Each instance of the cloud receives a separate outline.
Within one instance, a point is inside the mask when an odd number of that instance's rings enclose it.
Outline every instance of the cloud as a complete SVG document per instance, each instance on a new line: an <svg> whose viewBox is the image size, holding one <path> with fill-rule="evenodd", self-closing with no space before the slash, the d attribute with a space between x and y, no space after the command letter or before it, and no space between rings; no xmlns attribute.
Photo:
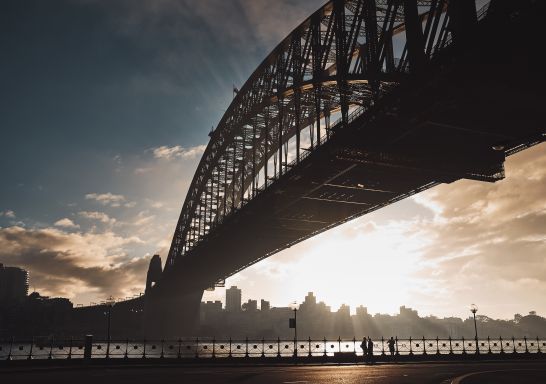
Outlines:
<svg viewBox="0 0 546 384"><path fill-rule="evenodd" d="M134 92L183 96L192 102L201 99L218 110L226 107L233 83L242 84L252 71L281 40L323 4L325 0L229 0L209 0L205 1L183 0L136 1L128 0L112 0L107 2L96 0L73 0L86 4L91 4L107 15L112 32L131 40L153 58L154 69L131 75L130 86ZM196 87L190 79L196 79L201 86ZM185 41L184 50L180 50L180 41Z"/></svg>
<svg viewBox="0 0 546 384"><path fill-rule="evenodd" d="M150 205L151 207L156 209L160 209L164 207L164 203L162 202L154 201L150 201Z"/></svg>
<svg viewBox="0 0 546 384"><path fill-rule="evenodd" d="M74 223L71 219L67 218L64 218L59 220L54 223L54 226L67 228L70 229L75 229L80 227L80 226Z"/></svg>
<svg viewBox="0 0 546 384"><path fill-rule="evenodd" d="M0 211L0 217L12 218L16 218L15 212L11 210L7 210L5 211Z"/></svg>
<svg viewBox="0 0 546 384"><path fill-rule="evenodd" d="M197 2L192 0L170 0L135 2L128 0L121 0L105 3L95 0L78 0L82 3L95 3L101 5L107 4L108 9L116 24L119 32L130 35L146 32L149 34L160 31L163 35L172 37L189 36L197 38L203 38L201 32L192 28L197 23L217 37L221 41L237 41L243 44L266 44L277 43L314 11L324 4L324 0L307 0L303 1L283 0L272 1L266 0L210 0Z"/></svg>
<svg viewBox="0 0 546 384"><path fill-rule="evenodd" d="M154 169L150 167L139 167L134 170L134 174L137 175L139 175L147 173L152 171Z"/></svg>
<svg viewBox="0 0 546 384"><path fill-rule="evenodd" d="M119 207L119 204L126 201L126 198L122 195L118 195L107 192L109 193L100 194L94 193L86 194L85 198L89 200L95 200L105 205L110 205L117 204Z"/></svg>
<svg viewBox="0 0 546 384"><path fill-rule="evenodd" d="M319 0L308 0L304 2L297 2L285 0L278 1L262 0L240 0L243 9L250 26L254 33L263 44L270 46L279 43L284 38L296 27L308 17L316 10L326 2Z"/></svg>
<svg viewBox="0 0 546 384"><path fill-rule="evenodd" d="M69 233L54 228L36 229L29 230L19 227L0 228L0 258L7 264L20 266L30 271L31 285L44 294L73 298L78 295L91 291L100 296L127 296L140 290L143 286L148 260L141 258L131 259L124 248L134 244L142 244L141 240L136 237L122 237L111 232L97 233Z"/></svg>
<svg viewBox="0 0 546 384"><path fill-rule="evenodd" d="M106 213L95 211L82 211L78 213L78 215L84 218L92 220L96 220L106 224L112 225L116 223L116 219L114 218L109 217Z"/></svg>
<svg viewBox="0 0 546 384"><path fill-rule="evenodd" d="M149 215L149 211L142 211L140 212L139 212L134 222L133 223L134 226L144 226L149 224L157 217L154 215Z"/></svg>
<svg viewBox="0 0 546 384"><path fill-rule="evenodd" d="M193 159L199 157L205 150L207 145L200 145L192 147L185 148L178 145L170 147L166 146L162 146L152 149L153 154L155 158L159 159L163 159L170 160L176 158L189 159Z"/></svg>
<svg viewBox="0 0 546 384"><path fill-rule="evenodd" d="M94 200L102 204L102 205L114 207L119 207L123 205L125 207L131 208L135 206L137 202L128 202L125 196L108 192L108 193L99 194L95 193L86 194L85 197L88 200Z"/></svg>
<svg viewBox="0 0 546 384"><path fill-rule="evenodd" d="M474 299L497 304L500 308L503 304L515 308L524 302L531 306L531 299L539 293L546 293L546 231L546 146L543 144L507 159L506 166L506 179L493 184L462 180L452 184L439 186L416 197L415 201L434 212L433 219L422 222L411 231L423 233L432 241L422 247L421 270L416 274L434 288L439 296L462 302ZM449 305L454 305L448 300Z"/></svg>

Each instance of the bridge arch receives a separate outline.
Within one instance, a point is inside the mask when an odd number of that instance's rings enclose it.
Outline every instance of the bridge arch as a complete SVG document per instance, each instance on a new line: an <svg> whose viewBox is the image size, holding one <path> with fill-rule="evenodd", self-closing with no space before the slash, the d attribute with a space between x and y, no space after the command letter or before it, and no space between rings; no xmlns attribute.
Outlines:
<svg viewBox="0 0 546 384"><path fill-rule="evenodd" d="M192 250L229 216L273 183L310 152L329 140L333 130L347 125L351 119L366 112L407 78L420 71L427 62L449 45L457 35L453 26L458 24L456 14L474 23L485 15L486 8L476 11L473 1L451 2L444 0L332 0L319 9L290 33L262 62L239 91L216 128L198 166L183 206L166 263L167 270L181 257L190 256ZM471 7L458 7L457 3L471 3Z"/></svg>

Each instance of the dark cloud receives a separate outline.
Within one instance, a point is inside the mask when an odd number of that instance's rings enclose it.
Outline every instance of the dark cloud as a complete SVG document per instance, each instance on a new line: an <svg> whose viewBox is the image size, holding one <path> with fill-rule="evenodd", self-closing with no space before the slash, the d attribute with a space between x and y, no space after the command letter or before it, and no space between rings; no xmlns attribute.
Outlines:
<svg viewBox="0 0 546 384"><path fill-rule="evenodd" d="M45 294L74 298L86 291L92 291L98 297L124 297L143 288L148 258L131 259L124 254L122 247L138 240L122 238L112 233L92 234L72 234L54 229L29 230L18 227L0 228L0 260L7 265L16 265L29 270L32 287Z"/></svg>

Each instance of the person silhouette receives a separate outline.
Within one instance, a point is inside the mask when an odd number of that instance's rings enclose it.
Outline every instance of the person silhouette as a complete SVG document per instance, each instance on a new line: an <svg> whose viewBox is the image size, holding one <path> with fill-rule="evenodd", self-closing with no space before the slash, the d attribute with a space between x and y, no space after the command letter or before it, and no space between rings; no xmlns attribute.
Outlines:
<svg viewBox="0 0 546 384"><path fill-rule="evenodd" d="M364 337L360 346L363 352L363 359L366 360L367 354L367 337Z"/></svg>
<svg viewBox="0 0 546 384"><path fill-rule="evenodd" d="M391 335L391 337L388 341L388 346L391 356L394 356L395 350L395 341L393 337Z"/></svg>
<svg viewBox="0 0 546 384"><path fill-rule="evenodd" d="M373 352L374 344L371 338L368 338L367 352L369 359L370 362L373 362Z"/></svg>

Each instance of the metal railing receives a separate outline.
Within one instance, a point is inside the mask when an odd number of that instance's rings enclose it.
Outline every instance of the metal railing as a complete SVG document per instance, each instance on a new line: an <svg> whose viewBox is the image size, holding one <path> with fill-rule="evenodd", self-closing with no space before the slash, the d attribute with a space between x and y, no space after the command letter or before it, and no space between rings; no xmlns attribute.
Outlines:
<svg viewBox="0 0 546 384"><path fill-rule="evenodd" d="M0 360L81 359L137 359L156 358L179 359L248 358L311 358L315 357L332 358L343 356L362 357L361 339L310 339L305 340L257 339L247 339L243 340L204 338L169 340L94 340L91 335L81 339L58 340L53 338L33 338L29 341L12 338L8 340L0 340ZM455 338L441 338L429 339L424 338L394 339L394 351L389 351L389 340L385 338L373 340L373 357L392 357L418 358L428 355L444 356L463 355L515 355L519 354L536 355L546 353L546 340L538 338L490 338L478 340L477 347L475 339Z"/></svg>

